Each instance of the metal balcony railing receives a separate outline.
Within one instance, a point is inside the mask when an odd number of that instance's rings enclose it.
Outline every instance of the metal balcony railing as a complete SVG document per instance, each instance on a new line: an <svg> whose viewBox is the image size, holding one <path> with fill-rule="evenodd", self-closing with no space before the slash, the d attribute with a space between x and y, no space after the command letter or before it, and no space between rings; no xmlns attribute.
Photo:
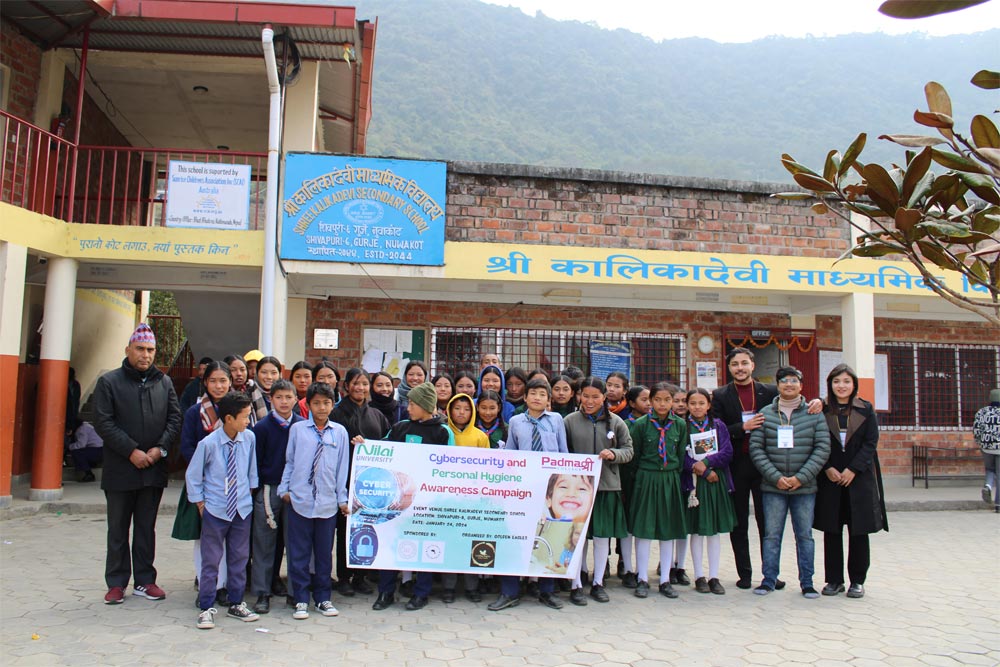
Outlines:
<svg viewBox="0 0 1000 667"><path fill-rule="evenodd" d="M71 222L117 225L160 226L164 224L169 193L167 175L170 162L175 160L250 166L249 229L263 229L265 214L267 153L118 146L77 145L0 110L0 139L3 143L0 164L0 201Z"/></svg>

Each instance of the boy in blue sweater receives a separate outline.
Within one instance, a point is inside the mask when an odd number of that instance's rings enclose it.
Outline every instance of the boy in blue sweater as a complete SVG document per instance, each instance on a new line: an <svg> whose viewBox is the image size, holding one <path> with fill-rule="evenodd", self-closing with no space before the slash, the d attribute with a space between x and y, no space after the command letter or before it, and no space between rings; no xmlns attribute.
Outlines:
<svg viewBox="0 0 1000 667"><path fill-rule="evenodd" d="M188 500L196 505L202 520L201 539L202 568L199 577L199 614L197 624L198 629L214 628L216 585L224 545L228 571L227 589L229 597L229 616L248 622L255 621L260 617L248 608L242 599L246 583L246 567L249 556L252 503L251 490L258 486L254 433L247 430L251 407L249 397L239 392L229 392L218 402L218 415L222 422L222 428L216 430L199 442L185 474Z"/></svg>
<svg viewBox="0 0 1000 667"><path fill-rule="evenodd" d="M260 487L254 495L253 513L251 590L258 596L253 610L261 615L269 612L271 592L280 586L280 568L284 546L282 538L286 524L284 504L277 492L286 462L286 451L291 425L305 420L294 409L298 400L294 386L287 380L279 379L272 384L270 394L272 411L252 428L256 439L256 458Z"/></svg>
<svg viewBox="0 0 1000 667"><path fill-rule="evenodd" d="M345 428L329 419L334 407L335 397L332 386L322 383L314 383L307 390L306 401L312 418L290 426L286 453L286 461L278 491L284 502L290 504L287 514L287 541L289 577L295 602L293 618L299 621L308 618L308 599L311 591L318 612L325 616L336 616L340 612L330 603L333 542L337 512L349 514L347 483L348 478L349 437ZM310 576L310 558L314 563L314 572Z"/></svg>

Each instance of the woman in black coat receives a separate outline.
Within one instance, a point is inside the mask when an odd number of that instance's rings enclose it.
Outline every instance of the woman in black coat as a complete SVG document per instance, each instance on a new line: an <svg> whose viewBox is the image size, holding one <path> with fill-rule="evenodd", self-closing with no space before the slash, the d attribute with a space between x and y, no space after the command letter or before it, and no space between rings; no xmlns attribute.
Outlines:
<svg viewBox="0 0 1000 667"><path fill-rule="evenodd" d="M825 414L831 435L831 454L819 478L813 528L824 532L824 553L826 585L822 591L823 595L832 596L844 591L844 558L842 533L844 524L848 526L849 546L847 568L850 584L846 596L856 598L864 597L864 585L870 562L869 534L888 529L880 468L876 450L879 437L876 413L870 403L858 397L858 377L848 365L840 364L828 374Z"/></svg>

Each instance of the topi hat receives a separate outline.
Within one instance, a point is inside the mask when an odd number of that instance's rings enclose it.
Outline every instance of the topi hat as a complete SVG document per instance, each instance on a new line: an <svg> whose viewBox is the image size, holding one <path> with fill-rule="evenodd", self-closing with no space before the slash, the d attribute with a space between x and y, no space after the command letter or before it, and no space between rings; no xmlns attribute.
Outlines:
<svg viewBox="0 0 1000 667"><path fill-rule="evenodd" d="M133 332L129 340L129 345L136 343L146 343L154 345L157 344L153 330L145 323L141 323Z"/></svg>

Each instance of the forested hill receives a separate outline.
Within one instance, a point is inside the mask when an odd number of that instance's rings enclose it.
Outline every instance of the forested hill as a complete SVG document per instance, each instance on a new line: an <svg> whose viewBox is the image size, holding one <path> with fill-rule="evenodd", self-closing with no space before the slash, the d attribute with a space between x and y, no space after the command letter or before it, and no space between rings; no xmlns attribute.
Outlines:
<svg viewBox="0 0 1000 667"><path fill-rule="evenodd" d="M996 91L981 91L967 82L978 69L996 68L1000 30L950 37L863 35L810 39L770 38L746 44L721 44L701 38L658 42L624 30L610 31L579 22L562 22L472 0L358 0L358 17L379 19L375 64L374 109L368 154L594 168L753 180L790 181L778 158L783 151L810 165L820 165L829 148L844 150L860 130L870 133L864 161L900 159L901 152L874 138L884 133L919 133L912 121L913 110L924 107L923 83L939 80L951 93L960 126L966 128L974 113L988 113L999 106Z"/></svg>

